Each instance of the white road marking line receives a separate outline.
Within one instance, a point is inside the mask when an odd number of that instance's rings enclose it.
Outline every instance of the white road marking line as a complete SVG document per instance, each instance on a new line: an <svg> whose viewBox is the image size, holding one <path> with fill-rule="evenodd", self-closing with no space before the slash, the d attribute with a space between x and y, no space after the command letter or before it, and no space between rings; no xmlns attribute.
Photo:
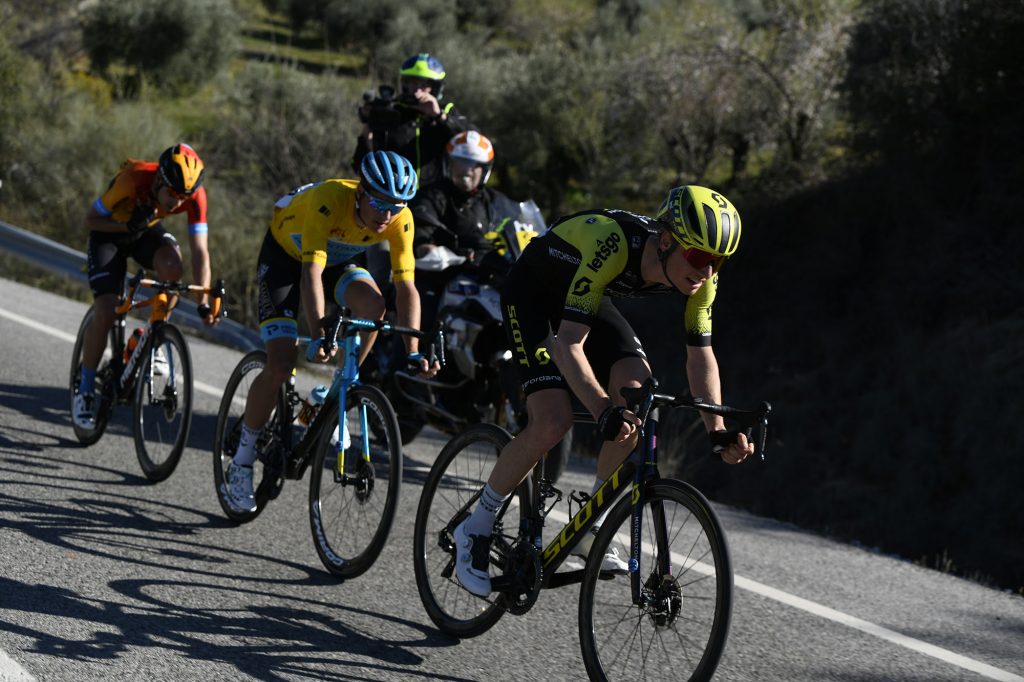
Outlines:
<svg viewBox="0 0 1024 682"><path fill-rule="evenodd" d="M68 342L74 344L76 336L64 332L53 328L30 319L0 308L0 317L6 318L30 328L50 335L54 337ZM220 399L223 394L222 390L200 381L193 379L193 388L214 397Z"/></svg>
<svg viewBox="0 0 1024 682"><path fill-rule="evenodd" d="M902 634L884 627L741 576L734 574L734 585L739 588L884 640L1000 682L1024 682L1023 677L914 638ZM709 575L713 573L713 567L702 562L693 562L674 552L672 558L674 564ZM555 518L563 526L569 522L569 516L559 510L553 510L549 518ZM628 548L630 541L629 536L620 532L615 537Z"/></svg>

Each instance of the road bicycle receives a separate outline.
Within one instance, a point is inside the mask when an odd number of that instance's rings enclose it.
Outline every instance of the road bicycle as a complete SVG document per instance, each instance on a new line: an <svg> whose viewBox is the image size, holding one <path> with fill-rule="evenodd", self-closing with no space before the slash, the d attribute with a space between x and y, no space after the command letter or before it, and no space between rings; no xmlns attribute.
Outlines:
<svg viewBox="0 0 1024 682"><path fill-rule="evenodd" d="M542 590L580 583L578 622L583 659L591 679L705 680L713 675L725 645L731 613L733 575L724 531L709 501L689 483L660 477L657 460L657 409L681 407L728 417L754 438L756 452L763 456L770 404L764 403L756 410L741 410L692 398L659 394L653 378L640 387L621 391L642 422L638 447L592 496L574 492L569 494L570 521L542 546L544 521L563 496L536 468L497 514L490 553L493 593L484 600L466 591L456 579L454 530L472 511L498 455L512 437L496 425L480 424L467 429L447 443L430 470L420 499L414 528L414 566L418 592L429 616L441 631L456 637L475 637L492 627L506 612L521 616L532 608ZM593 541L584 569L556 572L603 512L611 509ZM601 569L604 556L611 551L629 558L626 575ZM575 420L594 422L589 416L577 411Z"/></svg>
<svg viewBox="0 0 1024 682"><path fill-rule="evenodd" d="M423 332L382 321L349 317L344 311L327 324L327 338L337 341L340 333L343 365L336 370L326 397L307 428L297 423L298 409L306 403L296 389L294 374L280 389L272 416L256 441L258 456L254 465L255 511L240 511L233 507L228 494L227 470L238 445L246 401L251 384L267 364L265 350L251 351L240 360L227 383L218 414L213 453L214 480L217 496L224 513L237 524L252 521L281 490L286 479L300 480L310 468L309 511L313 543L324 566L333 574L345 578L356 577L370 568L380 553L390 531L397 506L402 472L402 453L398 422L394 409L380 388L360 382L358 360L361 343L359 332L395 333L427 338ZM298 344L309 345L311 337L299 337Z"/></svg>
<svg viewBox="0 0 1024 682"><path fill-rule="evenodd" d="M72 421L75 435L81 443L88 446L97 442L104 434L115 405L132 403L133 407L133 431L136 453L143 472L150 481L161 481L170 476L178 465L187 441L191 424L193 380L190 350L185 336L168 319L171 313L170 296L200 291L211 295L211 313L215 316L225 315L223 301L225 294L223 280L218 280L212 288L147 278L141 271L122 286L115 311L115 321L109 333L109 341L97 369L96 380L97 404L93 429L82 428ZM91 306L80 323L72 354L69 385L72 410L75 395L79 387L85 333L95 317L95 307ZM126 337L126 321L129 311L150 307L150 317L140 336ZM147 299L139 298L145 289L155 292ZM135 347L127 345L132 338Z"/></svg>

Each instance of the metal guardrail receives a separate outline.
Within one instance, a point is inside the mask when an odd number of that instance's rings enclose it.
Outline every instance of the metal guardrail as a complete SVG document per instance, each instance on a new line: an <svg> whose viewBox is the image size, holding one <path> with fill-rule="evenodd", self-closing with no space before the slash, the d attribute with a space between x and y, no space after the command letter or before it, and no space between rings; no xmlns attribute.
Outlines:
<svg viewBox="0 0 1024 682"><path fill-rule="evenodd" d="M12 255L55 274L87 286L86 254L49 239L0 221L0 248ZM258 333L230 319L224 319L215 327L206 327L196 313L196 305L193 301L181 298L174 311L174 324L193 330L200 337L222 345L245 351L264 347Z"/></svg>

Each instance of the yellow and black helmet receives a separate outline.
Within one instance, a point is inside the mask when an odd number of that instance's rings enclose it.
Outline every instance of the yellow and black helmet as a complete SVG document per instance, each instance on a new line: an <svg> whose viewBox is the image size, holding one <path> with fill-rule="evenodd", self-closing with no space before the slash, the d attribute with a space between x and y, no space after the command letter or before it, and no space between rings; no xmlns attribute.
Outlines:
<svg viewBox="0 0 1024 682"><path fill-rule="evenodd" d="M442 99L443 84L446 74L444 67L439 59L427 53L420 53L409 57L400 65L400 80L409 77L420 78L431 82L433 96L438 100Z"/></svg>
<svg viewBox="0 0 1024 682"><path fill-rule="evenodd" d="M180 143L164 151L159 158L158 165L158 174L163 183L176 193L180 195L191 195L202 185L205 165L193 148L186 144Z"/></svg>
<svg viewBox="0 0 1024 682"><path fill-rule="evenodd" d="M723 195L705 187L690 185L672 188L655 217L670 227L669 232L683 248L695 248L724 257L732 256L737 251L741 236L741 222L736 208Z"/></svg>

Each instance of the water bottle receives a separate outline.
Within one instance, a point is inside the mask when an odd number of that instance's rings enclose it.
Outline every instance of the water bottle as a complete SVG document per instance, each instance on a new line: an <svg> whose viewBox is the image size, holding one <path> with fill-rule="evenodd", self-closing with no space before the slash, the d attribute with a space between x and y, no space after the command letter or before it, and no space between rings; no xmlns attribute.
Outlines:
<svg viewBox="0 0 1024 682"><path fill-rule="evenodd" d="M314 387L310 392L307 398L303 400L297 416L297 421L302 425L308 427L314 419L325 399L329 391L329 387L321 384Z"/></svg>
<svg viewBox="0 0 1024 682"><path fill-rule="evenodd" d="M127 340L123 356L123 363L126 364L137 346L145 331L143 327L137 327L132 333Z"/></svg>

